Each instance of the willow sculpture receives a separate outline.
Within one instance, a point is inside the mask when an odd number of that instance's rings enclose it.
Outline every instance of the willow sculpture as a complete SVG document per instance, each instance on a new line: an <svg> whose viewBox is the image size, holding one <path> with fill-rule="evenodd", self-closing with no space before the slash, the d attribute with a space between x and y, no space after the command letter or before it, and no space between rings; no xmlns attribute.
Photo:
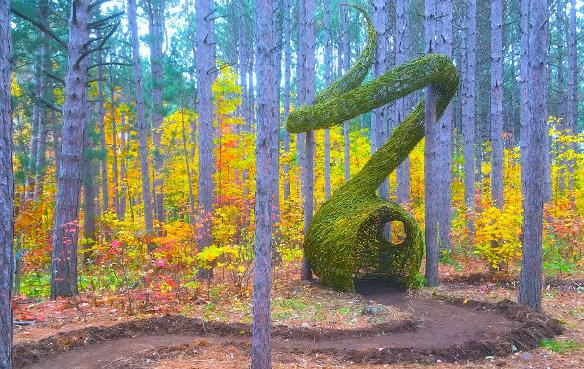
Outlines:
<svg viewBox="0 0 584 369"><path fill-rule="evenodd" d="M355 278L375 278L391 281L410 288L415 285L423 253L424 242L420 228L414 218L398 205L377 196L375 191L424 137L424 104L422 100L394 131L388 141L373 155L360 172L340 188L316 212L305 238L304 249L311 268L325 285L344 291L353 290ZM437 117L441 116L456 91L459 82L456 69L447 56L436 54L427 55L399 66L370 82L362 84L373 62L377 39L370 17L361 7L353 6L362 13L368 23L368 37L366 47L353 67L339 80L324 90L316 97L314 105L300 107L289 115L286 124L289 133L299 133L332 127L431 85L436 94L437 108ZM393 221L403 222L406 238L400 243L395 245L383 237L383 224Z"/></svg>

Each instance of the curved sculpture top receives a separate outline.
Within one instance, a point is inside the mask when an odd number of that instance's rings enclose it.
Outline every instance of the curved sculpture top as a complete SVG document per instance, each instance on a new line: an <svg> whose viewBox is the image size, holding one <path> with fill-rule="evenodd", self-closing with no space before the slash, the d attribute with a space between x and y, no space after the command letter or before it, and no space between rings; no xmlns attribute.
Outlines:
<svg viewBox="0 0 584 369"><path fill-rule="evenodd" d="M407 287L413 287L420 267L424 242L419 226L412 216L397 204L380 198L376 194L376 190L382 183L407 157L424 135L424 104L421 100L414 109L392 133L388 141L376 151L360 172L340 188L316 212L305 238L304 248L311 268L321 279L323 284L342 291L353 290L355 278L379 278L399 283ZM453 64L447 56L438 54L427 55L394 68L372 81L362 84L373 62L377 40L372 22L365 10L358 6L351 5L363 14L368 24L368 42L356 64L339 80L324 90L316 97L314 105L301 107L290 113L285 125L290 133L299 133L331 127L431 85L437 96L437 117L441 116L455 93L459 82L458 74ZM399 244L392 244L383 237L383 224L394 220L404 223L406 238Z"/></svg>

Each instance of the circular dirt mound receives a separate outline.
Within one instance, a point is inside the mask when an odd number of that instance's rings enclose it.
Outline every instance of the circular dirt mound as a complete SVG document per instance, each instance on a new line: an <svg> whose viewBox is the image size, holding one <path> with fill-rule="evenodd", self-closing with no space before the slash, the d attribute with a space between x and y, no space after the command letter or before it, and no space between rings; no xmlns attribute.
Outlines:
<svg viewBox="0 0 584 369"><path fill-rule="evenodd" d="M362 363L432 362L439 360L446 362L477 360L491 355L502 356L517 350L528 350L536 347L541 339L550 338L562 332L562 327L558 321L520 306L508 299L496 304L456 299L444 296L425 297L421 295L395 291L371 284L361 287L361 292L381 304L394 306L412 313L412 320L379 324L371 327L351 330L329 329L316 329L282 326L275 326L272 330L274 351L282 353L308 353L328 355L338 360ZM202 350L213 350L212 345L225 345L234 344L241 348L249 345L250 328L249 324L209 322L177 315L129 321L108 327L91 327L59 334L36 341L16 345L14 349L15 368L35 368L39 369L64 367L71 368L150 368L157 360L177 354L185 355ZM205 338L205 348L192 342Z"/></svg>

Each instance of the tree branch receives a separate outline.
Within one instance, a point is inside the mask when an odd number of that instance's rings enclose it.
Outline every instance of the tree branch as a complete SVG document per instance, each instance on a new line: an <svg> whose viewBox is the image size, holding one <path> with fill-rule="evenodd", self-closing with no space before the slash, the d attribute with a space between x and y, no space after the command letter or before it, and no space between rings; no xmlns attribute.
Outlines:
<svg viewBox="0 0 584 369"><path fill-rule="evenodd" d="M101 63L92 64L92 65L88 67L88 70L92 69L99 66L106 66L113 65L124 66L128 66L130 67L134 65L132 64L120 62L103 62Z"/></svg>
<svg viewBox="0 0 584 369"><path fill-rule="evenodd" d="M13 6L10 7L12 13L21 18L31 23L37 28L52 38L61 46L66 50L68 45L49 29L39 21L32 18L26 15L18 10Z"/></svg>
<svg viewBox="0 0 584 369"><path fill-rule="evenodd" d="M119 20L103 38L99 45L94 48L86 50L87 51L83 52L77 60L75 64L78 66L81 61L86 57L92 53L101 50L105 44L113 35L117 29L120 24Z"/></svg>

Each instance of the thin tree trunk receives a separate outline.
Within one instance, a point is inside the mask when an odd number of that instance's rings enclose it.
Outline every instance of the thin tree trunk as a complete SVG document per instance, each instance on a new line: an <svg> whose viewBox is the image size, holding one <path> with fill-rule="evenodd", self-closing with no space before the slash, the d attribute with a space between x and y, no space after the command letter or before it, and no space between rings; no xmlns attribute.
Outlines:
<svg viewBox="0 0 584 369"><path fill-rule="evenodd" d="M94 171L94 163L92 158L93 144L91 136L92 130L91 125L87 124L85 126L83 141L84 142L83 155L82 174L83 196L83 213L84 217L83 222L84 238L92 240L86 247L91 247L93 242L97 241L96 234L96 217L97 213L96 208L96 193ZM89 255L86 251L83 258L84 262L88 260Z"/></svg>
<svg viewBox="0 0 584 369"><path fill-rule="evenodd" d="M163 174L164 160L161 143L162 133L162 124L164 116L164 108L162 99L164 82L163 69L163 52L162 48L164 32L166 0L148 0L146 6L149 19L150 47L150 59L152 78L152 122L154 151L153 160L154 172L153 181L154 203L154 210L155 218L162 224L165 220L163 185Z"/></svg>
<svg viewBox="0 0 584 369"><path fill-rule="evenodd" d="M524 217L521 272L520 277L519 302L537 311L541 310L542 268L543 205L545 200L545 190L542 185L542 181L545 174L545 153L547 149L546 130L547 119L545 74L547 57L548 19L548 13L547 0L531 0L528 9L529 20L528 24L529 46L528 52L529 58L529 77L528 81L529 95L529 100L521 103L529 103L531 110L529 126L529 144L526 173L524 200Z"/></svg>
<svg viewBox="0 0 584 369"><path fill-rule="evenodd" d="M87 116L87 79L88 57L84 57L89 38L89 0L79 0L72 3L69 24L69 39L67 53L67 72L65 78L62 139L59 172L57 179L57 189L54 222L51 273L51 298L55 299L60 296L64 297L77 295L77 247L79 228L79 207L81 184L81 172L83 152L83 138Z"/></svg>
<svg viewBox="0 0 584 369"><path fill-rule="evenodd" d="M349 10L346 6L341 10L343 39L342 40L343 50L343 68L345 73L349 70L351 61L349 27L349 18L348 16ZM343 123L343 137L344 159L344 178L345 182L348 182L350 178L350 136L349 138L350 130L350 120Z"/></svg>
<svg viewBox="0 0 584 369"><path fill-rule="evenodd" d="M119 220L124 222L126 214L128 191L127 164L127 155L128 149L127 145L129 140L126 139L127 132L126 119L125 112L122 110L120 120L121 124L120 145L120 150L121 154L120 161L120 171L121 193L119 201Z"/></svg>
<svg viewBox="0 0 584 369"><path fill-rule="evenodd" d="M469 212L468 217L468 225L470 234L474 236L475 232L474 212L475 212L475 146L476 86L477 36L477 0L471 0L468 9L468 23L467 27L468 31L466 41L466 56L465 75L463 90L463 126L462 133L463 137L464 179L464 198L465 204Z"/></svg>
<svg viewBox="0 0 584 369"><path fill-rule="evenodd" d="M304 0L304 20L303 24L304 30L303 44L305 61L303 68L305 85L303 101L306 105L310 105L314 102L315 92L315 47L316 43L314 14L315 14L315 0ZM305 150L303 166L305 172L303 185L304 213L304 234L306 235L313 218L314 206L314 168L315 142L314 131L305 132ZM303 254L302 271L302 280L312 280L312 272L307 259Z"/></svg>
<svg viewBox="0 0 584 369"><path fill-rule="evenodd" d="M187 179L189 191L189 221L192 226L195 226L195 204L193 188L193 183L190 163L189 158L189 151L187 148L187 139L186 128L184 118L184 108L181 112L182 136L183 149L183 153L185 161L185 165L187 173Z"/></svg>
<svg viewBox="0 0 584 369"><path fill-rule="evenodd" d="M529 24L528 19L529 0L520 0L520 9L521 47L520 70L520 102L520 161L522 194L526 194L525 184L525 180L527 176L527 167L529 132L530 113L528 81L529 71L529 32L528 28Z"/></svg>
<svg viewBox="0 0 584 369"><path fill-rule="evenodd" d="M503 152L504 148L503 139L503 28L502 24L503 20L503 0L493 0L491 3L491 84L490 95L491 139L492 150L491 157L491 195L493 203L496 207L501 209L503 206L503 192L504 188L503 179Z"/></svg>
<svg viewBox="0 0 584 369"><path fill-rule="evenodd" d="M256 206L255 210L256 222L255 232L254 265L253 312L252 333L251 362L252 369L271 369L270 334L270 298L272 278L271 274L272 230L272 209L274 200L271 173L273 169L274 153L270 148L273 142L275 132L273 127L278 125L276 99L277 89L274 81L277 77L273 44L273 23L274 9L272 0L256 0L254 4L256 45L256 63L258 90L257 103L256 169Z"/></svg>
<svg viewBox="0 0 584 369"><path fill-rule="evenodd" d="M117 141L118 137L117 130L117 126L115 118L116 111L115 104L115 92L113 83L113 79L110 73L110 106L112 137L112 167L114 191L114 206L116 213L117 220L121 220L120 209L119 181L118 156L118 148Z"/></svg>
<svg viewBox="0 0 584 369"><path fill-rule="evenodd" d="M284 0L285 8L284 27L284 89L283 96L284 100L283 113L283 118L286 122L290 111L290 93L291 71L292 58L291 45L291 25L292 21L291 16L291 5L290 0ZM290 193L290 164L284 164L283 167L284 179L283 192L284 200L288 200ZM286 128L284 134L283 149L287 156L290 152L290 134Z"/></svg>
<svg viewBox="0 0 584 369"><path fill-rule="evenodd" d="M107 164L107 149L105 127L105 110L104 103L105 97L103 83L104 76L102 63L103 61L102 51L98 51L97 55L98 71L98 121L100 138L101 156L101 181L102 203L102 213L107 213L109 209L108 171Z"/></svg>
<svg viewBox="0 0 584 369"><path fill-rule="evenodd" d="M576 134L577 130L578 106L577 86L578 76L577 51L577 42L576 37L577 33L576 18L576 0L570 0L570 12L568 38L568 89L567 124L570 134ZM572 158L568 165L568 171L569 175L568 184L568 188L572 202L575 202L575 182L576 160ZM578 145L574 144L570 148L575 151Z"/></svg>
<svg viewBox="0 0 584 369"><path fill-rule="evenodd" d="M404 63L408 61L410 57L411 40L410 42L409 0L398 0L396 3L396 17L395 40L395 62L396 66ZM410 202L410 195L411 189L410 178L410 163L409 157L399 165L396 171L397 184L396 195L398 203L405 204ZM395 121L396 127L400 125L403 120L408 115L409 111L412 107L412 99L409 95L396 101L395 112Z"/></svg>
<svg viewBox="0 0 584 369"><path fill-rule="evenodd" d="M138 121L139 146L140 166L142 185L142 196L144 212L145 230L147 234L151 234L153 230L153 218L152 203L150 185L150 176L148 152L148 137L149 129L146 125L144 95L142 84L142 73L139 49L139 38L137 26L136 4L136 0L128 0L128 20L131 36L133 69L137 117ZM150 243L148 247L149 252L153 250L153 246Z"/></svg>
<svg viewBox="0 0 584 369"><path fill-rule="evenodd" d="M35 202L39 200L42 195L43 189L43 180L46 162L46 147L47 135L49 128L49 118L52 113L49 113L48 109L42 109L39 123L37 157L35 166L34 195ZM40 80L41 82L39 94L46 102L53 102L53 97L52 84L49 82L48 75L51 71L51 54L49 36L43 32L41 50L41 61ZM39 3L39 21L48 28L48 23L49 11L48 0L41 0Z"/></svg>
<svg viewBox="0 0 584 369"><path fill-rule="evenodd" d="M324 67L325 85L329 86L332 82L332 74L331 70L332 54L331 30L330 7L328 0L323 0L324 24ZM330 136L330 129L326 128L324 132L324 190L326 199L330 198L331 194L331 162L330 151L331 147Z"/></svg>
<svg viewBox="0 0 584 369"><path fill-rule="evenodd" d="M14 191L12 148L13 146L12 137L11 80L10 72L11 68L11 29L9 0L0 0L0 145L2 149L0 153L0 368L12 368L12 326L13 322L12 293L14 270L13 237Z"/></svg>
<svg viewBox="0 0 584 369"><path fill-rule="evenodd" d="M425 136L424 159L424 167L425 179L424 183L425 193L425 227L426 257L425 278L428 286L437 286L439 282L438 277L438 265L440 229L438 214L440 210L440 197L438 185L439 179L437 173L439 167L437 162L438 152L440 148L440 141L438 135L438 123L436 119L436 98L434 88L430 85L425 92ZM435 0L425 0L425 28L426 50L429 54L436 51L436 25L437 12Z"/></svg>
<svg viewBox="0 0 584 369"><path fill-rule="evenodd" d="M214 157L213 152L213 121L214 113L212 97L212 85L215 78L215 59L214 22L212 0L196 0L196 35L197 51L196 55L199 113L199 130L198 135L199 157L198 199L199 209L198 220L201 225L198 237L198 245L200 251L212 244L213 188ZM212 278L212 272L201 271L200 276L204 278Z"/></svg>

